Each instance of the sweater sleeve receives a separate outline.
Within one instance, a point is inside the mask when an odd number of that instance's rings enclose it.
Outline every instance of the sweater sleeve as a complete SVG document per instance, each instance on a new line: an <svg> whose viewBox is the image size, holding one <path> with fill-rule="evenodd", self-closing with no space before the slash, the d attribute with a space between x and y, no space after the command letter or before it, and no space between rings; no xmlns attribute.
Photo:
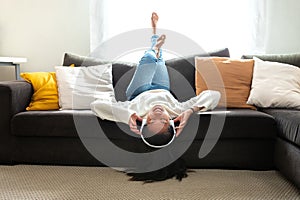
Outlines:
<svg viewBox="0 0 300 200"><path fill-rule="evenodd" d="M122 122L128 124L130 116L134 113L136 112L130 109L129 108L129 102L127 101L123 102L117 101L119 102L113 102L103 99L99 99L91 103L91 109L95 115L103 119L118 122Z"/></svg>
<svg viewBox="0 0 300 200"><path fill-rule="evenodd" d="M204 107L201 111L213 110L218 104L220 99L220 92L211 90L205 90L198 95L185 102L182 103L182 107L183 109L182 111L186 110L194 106L200 107Z"/></svg>

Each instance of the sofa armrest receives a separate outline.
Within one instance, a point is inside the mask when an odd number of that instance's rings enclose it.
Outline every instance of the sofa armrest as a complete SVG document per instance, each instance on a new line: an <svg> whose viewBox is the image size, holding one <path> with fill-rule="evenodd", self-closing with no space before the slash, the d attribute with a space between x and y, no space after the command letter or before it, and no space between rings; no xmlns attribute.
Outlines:
<svg viewBox="0 0 300 200"><path fill-rule="evenodd" d="M15 114L26 110L26 108L30 102L33 93L33 89L31 84L25 81L5 81L0 83L0 140L0 163L11 163L13 148L13 137L10 132L11 130L10 123L11 125L11 119Z"/></svg>
<svg viewBox="0 0 300 200"><path fill-rule="evenodd" d="M10 117L13 115L22 111L25 111L30 102L32 94L33 94L33 89L31 84L25 81L3 81L5 82L0 82L0 104L2 108L1 107L0 120L0 122L4 114L7 115L7 113Z"/></svg>

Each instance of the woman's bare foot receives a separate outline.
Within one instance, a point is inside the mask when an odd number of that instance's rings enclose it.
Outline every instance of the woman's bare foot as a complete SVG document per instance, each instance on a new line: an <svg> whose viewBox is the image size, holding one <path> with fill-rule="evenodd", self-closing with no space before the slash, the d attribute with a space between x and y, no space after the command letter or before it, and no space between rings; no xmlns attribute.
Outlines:
<svg viewBox="0 0 300 200"><path fill-rule="evenodd" d="M160 49L164 43L166 38L166 36L167 35L163 34L157 39L157 42L155 46L155 49L157 58L159 58L160 50Z"/></svg>
<svg viewBox="0 0 300 200"><path fill-rule="evenodd" d="M166 37L165 33L164 35L163 33L157 40L157 42L155 46L155 48L159 49L160 48L161 48L165 41Z"/></svg>
<svg viewBox="0 0 300 200"><path fill-rule="evenodd" d="M158 38L155 46L154 47L156 53L156 57L159 58L160 53L160 49L164 43L166 38L166 35L164 34L162 35ZM156 34L156 26L159 18L156 12L153 12L151 18L151 22L153 30L153 34Z"/></svg>
<svg viewBox="0 0 300 200"><path fill-rule="evenodd" d="M156 34L156 26L159 18L157 14L157 13L154 12L152 13L151 22L153 30L153 34Z"/></svg>

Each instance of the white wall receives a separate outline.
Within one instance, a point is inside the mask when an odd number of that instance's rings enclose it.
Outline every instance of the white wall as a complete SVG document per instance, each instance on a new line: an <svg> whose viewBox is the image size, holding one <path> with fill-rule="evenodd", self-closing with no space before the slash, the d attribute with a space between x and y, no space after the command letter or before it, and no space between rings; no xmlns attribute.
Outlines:
<svg viewBox="0 0 300 200"><path fill-rule="evenodd" d="M0 56L9 56L24 57L28 58L28 62L21 65L21 71L53 71L54 65L61 65L64 52L71 52L86 56L89 52L89 0L0 0ZM300 0L268 0L268 5L267 9L268 17L268 32L266 36L266 53L289 53L300 52ZM13 67L0 67L0 80L15 80Z"/></svg>
<svg viewBox="0 0 300 200"><path fill-rule="evenodd" d="M46 71L54 71L54 65L61 65L64 52L71 52L86 56L89 52L89 0L0 0L0 56L5 56L26 57L29 61L25 64L21 64L21 72ZM0 80L15 80L13 67L0 67Z"/></svg>
<svg viewBox="0 0 300 200"><path fill-rule="evenodd" d="M266 45L266 53L270 53L274 54L279 53L300 53L300 0L268 0L268 10L267 8L268 16L268 29Z"/></svg>

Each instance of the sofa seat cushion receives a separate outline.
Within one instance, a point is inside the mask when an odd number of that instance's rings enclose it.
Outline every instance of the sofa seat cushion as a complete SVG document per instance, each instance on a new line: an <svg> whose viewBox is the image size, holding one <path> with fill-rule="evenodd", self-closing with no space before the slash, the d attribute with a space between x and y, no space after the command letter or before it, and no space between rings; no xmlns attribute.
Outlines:
<svg viewBox="0 0 300 200"><path fill-rule="evenodd" d="M102 120L94 115L91 110L61 110L57 111L31 111L21 112L17 114L13 117L11 122L12 130L12 134L16 136L23 137L57 137L76 138L80 137L89 138L96 138L100 139L107 138L119 140L126 140L134 134L129 129L128 125L122 123L118 123L106 120ZM100 128L100 127L106 135L99 133Z"/></svg>
<svg viewBox="0 0 300 200"><path fill-rule="evenodd" d="M69 137L73 137L77 136L76 129L73 116L75 115L80 116L86 118L92 117L94 116L90 110L77 110L79 111L71 110L60 110L56 111L33 111L21 112L15 115L12 119L12 134L16 136L56 136Z"/></svg>
<svg viewBox="0 0 300 200"><path fill-rule="evenodd" d="M300 112L299 110L287 109L263 109L262 111L271 115L275 118L277 125L278 129L278 133L280 137L285 139L299 146L300 146Z"/></svg>
<svg viewBox="0 0 300 200"><path fill-rule="evenodd" d="M208 128L208 125L214 116L214 123L222 123L225 114L226 116L225 121L223 127L220 138L223 139L274 139L276 135L276 123L273 117L265 113L254 110L246 109L227 109L227 111L220 111L216 110L202 114L200 116L199 130L196 139L201 140L205 138ZM207 139L215 139L220 135L215 132L213 136L207 135Z"/></svg>
<svg viewBox="0 0 300 200"><path fill-rule="evenodd" d="M78 137L78 135L86 137L97 137L104 138L104 134L99 134L99 125L108 138L119 140L127 140L130 135L135 135L129 129L127 124L113 122L106 120L102 120L98 118L89 110L64 110L60 111L32 111L22 112L15 115L12 120L12 134L16 136L30 137ZM265 139L274 138L276 134L276 125L273 117L265 113L257 111L245 109L232 109L225 112L225 122L220 137L221 139L234 138L247 138L261 138ZM203 140L205 137L213 115L218 120L224 119L224 111L214 111L201 114L199 119L200 121L196 140ZM78 128L80 123L83 124L84 128L79 130ZM215 136L209 136L210 139L215 139Z"/></svg>

